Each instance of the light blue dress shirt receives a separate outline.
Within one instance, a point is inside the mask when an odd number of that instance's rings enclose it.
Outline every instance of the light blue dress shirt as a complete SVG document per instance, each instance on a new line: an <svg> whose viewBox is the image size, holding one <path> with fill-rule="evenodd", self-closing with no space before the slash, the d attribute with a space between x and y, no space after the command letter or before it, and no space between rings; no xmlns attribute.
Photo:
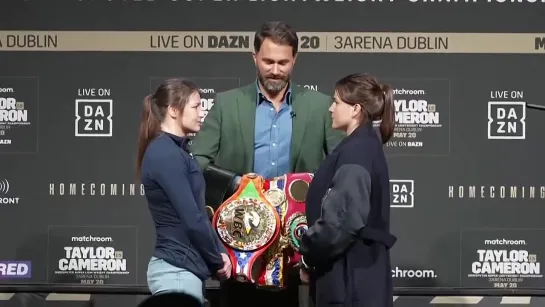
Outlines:
<svg viewBox="0 0 545 307"><path fill-rule="evenodd" d="M292 121L291 88L286 91L281 107L277 113L273 105L261 92L257 85L257 101L255 125L254 150L254 172L262 176L266 179L270 179L290 172L290 159L292 126Z"/></svg>

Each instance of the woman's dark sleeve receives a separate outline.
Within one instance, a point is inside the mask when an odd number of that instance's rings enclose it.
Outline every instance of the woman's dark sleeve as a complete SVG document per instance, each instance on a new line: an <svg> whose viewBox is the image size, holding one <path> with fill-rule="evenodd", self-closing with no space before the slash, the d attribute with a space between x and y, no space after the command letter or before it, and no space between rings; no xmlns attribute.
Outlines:
<svg viewBox="0 0 545 307"><path fill-rule="evenodd" d="M228 253L219 236L216 231L213 227L211 227L212 229L213 234L216 239L216 245L218 249L220 252L221 253L227 254Z"/></svg>
<svg viewBox="0 0 545 307"><path fill-rule="evenodd" d="M193 195L188 175L186 161L182 160L179 155L171 158L157 159L153 168L156 181L162 188L173 205L187 233L190 240L205 261L212 272L215 272L223 268L223 261L218 248L218 239L213 229L209 219L204 210L198 206Z"/></svg>
<svg viewBox="0 0 545 307"><path fill-rule="evenodd" d="M371 178L368 170L358 164L344 164L336 171L331 186L322 201L322 216L307 231L301 238L300 252L303 256L303 265L313 267L343 253L359 236L359 232L365 227L370 209Z"/></svg>

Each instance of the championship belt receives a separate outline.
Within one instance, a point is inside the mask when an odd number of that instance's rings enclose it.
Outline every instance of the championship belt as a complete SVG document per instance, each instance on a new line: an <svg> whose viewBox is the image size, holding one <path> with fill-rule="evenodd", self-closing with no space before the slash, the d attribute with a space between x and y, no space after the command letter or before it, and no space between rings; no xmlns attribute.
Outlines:
<svg viewBox="0 0 545 307"><path fill-rule="evenodd" d="M300 260L301 256L299 253L300 240L302 236L308 228L305 212L305 203L308 190L313 177L313 173L295 173L286 175L285 191L287 206L287 211L285 215L285 221L283 224L283 232L287 237L289 244L292 248L292 252L287 260L290 266L296 265Z"/></svg>
<svg viewBox="0 0 545 307"><path fill-rule="evenodd" d="M264 269L260 273L256 284L260 287L280 288L284 287L284 270L286 262L285 260L284 253L285 249L289 247L289 244L283 230L281 230L278 238L268 249L263 259L266 264ZM267 180L263 181L263 187L264 194L267 199L275 209L279 216L281 227L284 223L287 210L287 204L284 189L286 176L282 176L271 180Z"/></svg>
<svg viewBox="0 0 545 307"><path fill-rule="evenodd" d="M256 174L250 173L242 177L238 190L220 206L214 214L212 223L225 246L230 257L233 269L233 275L237 281L255 283L260 271L262 271L260 258L275 241L281 230L280 220L277 211L268 201L262 191L262 178Z"/></svg>
<svg viewBox="0 0 545 307"><path fill-rule="evenodd" d="M307 173L300 173L296 174L289 174L270 180L264 181L263 187L264 193L269 201L275 208L280 218L282 229L279 238L269 248L265 256L266 265L265 269L260 275L257 284L262 287L271 287L280 288L284 287L285 272L294 266L299 262L300 256L298 253L301 235L307 230L307 226L305 212L305 201L309 186L313 174Z"/></svg>

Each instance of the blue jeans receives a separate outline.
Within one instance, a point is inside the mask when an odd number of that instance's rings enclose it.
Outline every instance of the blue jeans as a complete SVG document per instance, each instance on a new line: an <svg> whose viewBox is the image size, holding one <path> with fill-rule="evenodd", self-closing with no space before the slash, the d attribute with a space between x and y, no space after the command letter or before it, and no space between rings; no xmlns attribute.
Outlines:
<svg viewBox="0 0 545 307"><path fill-rule="evenodd" d="M148 265L147 277L148 287L153 295L172 292L190 295L197 298L203 305L205 301L203 291L203 281L193 274L185 269L174 266L161 259L152 256Z"/></svg>

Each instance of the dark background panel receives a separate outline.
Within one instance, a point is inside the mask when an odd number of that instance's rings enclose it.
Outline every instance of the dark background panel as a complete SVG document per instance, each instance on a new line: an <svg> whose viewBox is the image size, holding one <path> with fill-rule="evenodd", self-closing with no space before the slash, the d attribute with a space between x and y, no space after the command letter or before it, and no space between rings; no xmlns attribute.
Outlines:
<svg viewBox="0 0 545 307"><path fill-rule="evenodd" d="M399 240L392 252L394 281L398 287L474 287L482 285L462 280L468 266L463 255L474 253L476 243L464 244L460 232L469 228L508 228L500 234L534 242L537 233L515 231L520 228L543 228L543 163L539 163L545 149L542 144L543 112L532 110L526 111L526 138L521 140L492 140L487 137L488 102L501 100L490 96L498 91L522 91L522 102L542 104L542 86L545 76L540 68L541 55L479 54L360 54L301 53L293 77L297 84L316 86L319 91L331 95L336 80L349 73L369 72L399 88L395 80L406 80L415 88L433 87L431 95L445 120L440 134L445 136L435 143L429 138L429 147L404 157L388 150L392 180L412 180L414 203L408 208L392 208L392 227ZM0 77L39 77L39 95L32 103L39 103L39 110L33 114L38 128L38 151L29 155L0 154L0 181L9 181L10 191L0 194L1 198L18 198L18 202L0 203L0 260L32 260L32 277L27 280L1 280L8 283L47 282L47 225L130 226L138 228L138 254L126 256L138 266L134 284L146 285L145 273L155 236L146 204L134 177L134 162L138 124L143 98L150 93L150 78L160 76L192 77L204 88L226 90L227 85L206 82L212 78L233 78L229 88L254 82L255 68L250 53L0 52ZM399 1L377 3L341 2L298 2L126 1L18 1L10 0L0 2L0 11L10 13L0 23L2 30L167 30L254 31L263 20L283 18L300 31L488 32L541 32L545 30L544 3L431 3ZM75 104L77 99L112 99L113 137L75 137ZM545 288L545 281L540 277L518 287ZM448 94L424 80L447 80ZM536 187L536 198L521 197L521 188ZM108 89L107 97L90 96L88 89ZM513 186L520 192L515 196L498 194L502 186L509 191ZM496 196L479 197L481 188L489 193L492 186L496 189ZM466 194L473 186L478 191L475 199ZM69 195L71 183L76 185L76 195ZM118 187L117 196L111 193L111 184ZM457 192L461 186L467 192L461 198ZM441 152L443 156L432 156L429 152ZM65 195L58 194L63 183ZM100 195L102 185L107 195ZM456 192L449 196L450 186ZM9 86L0 82L0 88Z"/></svg>
<svg viewBox="0 0 545 307"><path fill-rule="evenodd" d="M197 57L208 61L208 66L217 67L217 76L229 73L212 54L194 55L190 62L180 55L128 54L110 54L111 60L104 61L104 55L80 54L39 53L35 58L35 70L41 70L42 87L41 99L48 102L39 115L46 128L40 129L40 138L44 144L38 155L31 157L14 157L0 161L11 183L13 195L21 195L19 207L4 206L3 211L15 214L24 208L33 209L25 215L38 221L46 216L49 223L89 224L98 221L106 225L119 225L120 221L144 227L139 240L144 242L141 252L140 266L145 266L154 239L145 203L135 187L137 195L89 195L90 184L95 184L97 191L103 182L108 193L110 184L129 186L134 183L133 173L135 140L142 97L148 93L150 76L159 75L157 67L165 67L161 75L169 76L184 75L198 76L215 74L191 64ZM539 199L523 201L528 203L521 212L516 199L448 199L448 185L502 184L517 185L539 184L539 166L532 166L531 157L536 160L543 152L536 143L527 140L507 141L486 140L487 102L491 91L507 88L521 88L530 102L535 102L540 80L524 81L517 87L508 82L482 80L458 78L463 74L474 75L470 69L462 74L444 65L426 66L426 56L404 56L409 60L408 71L422 67L430 67L414 76L415 83L424 76L439 77L451 76L451 155L446 157L411 156L407 157L390 157L392 179L414 180L414 208L393 209L393 229L400 237L400 243L394 250L393 258L401 270L432 269L437 272L436 286L458 286L458 268L450 263L458 261L456 253L451 254L448 262L432 259L444 259L444 248L457 249L456 235L460 226L490 225L495 227L500 220L512 226L524 226L511 218L514 213L524 216L524 223L541 224ZM75 102L78 97L78 88L109 88L114 107L113 117L114 133L112 138L79 138L74 136ZM301 84L316 84L327 93L327 84L332 84L343 71L356 71L351 63L359 58L375 57L377 63L388 60L386 55L351 55L338 62L336 66L314 67L311 74L307 69L316 55L301 56L294 79ZM540 131L539 113L529 111L527 115L528 139L537 138L535 131ZM57 64L79 62L84 73L62 73L49 67ZM240 75L242 85L253 81L252 68L243 54L230 56L247 68L247 75ZM398 73L394 70L371 64L361 67L385 79ZM59 195L60 184L64 184L67 192L71 183L78 185L77 195ZM27 236L42 232L39 221L23 229ZM399 285L427 285L432 281L401 279ZM24 168L40 170L29 177L19 178L17 169ZM520 168L521 159L509 160L521 152L527 157L527 168ZM519 66L532 61L532 57L518 59ZM106 69L117 69L119 74L103 74ZM24 240L11 237L10 241L17 246ZM82 195L81 184L86 184L88 194ZM25 193L25 187L36 188L35 193ZM445 55L441 57L470 58L472 56L456 56ZM11 62L19 57L20 53L12 53ZM179 58L175 66L169 58ZM494 209L486 207L486 203L494 204ZM124 66L116 63L123 57ZM405 72L401 77L407 78L411 75ZM146 281L141 274L139 283ZM333 55L322 55L326 60ZM51 183L55 192L50 194ZM39 60L46 55L47 61Z"/></svg>
<svg viewBox="0 0 545 307"><path fill-rule="evenodd" d="M144 0L7 0L0 5L2 11L6 9L21 17L4 19L0 24L1 29L18 30L35 30L39 29L56 30L183 30L199 30L203 31L230 30L254 31L256 26L264 21L281 19L290 23L299 31L370 31L443 32L521 32L538 33L544 29L542 10L545 3L539 0L534 3L527 1L519 3L480 0L472 1L431 2L403 0L366 2L354 1L306 1L302 0L288 1L226 1L205 0L201 1Z"/></svg>

